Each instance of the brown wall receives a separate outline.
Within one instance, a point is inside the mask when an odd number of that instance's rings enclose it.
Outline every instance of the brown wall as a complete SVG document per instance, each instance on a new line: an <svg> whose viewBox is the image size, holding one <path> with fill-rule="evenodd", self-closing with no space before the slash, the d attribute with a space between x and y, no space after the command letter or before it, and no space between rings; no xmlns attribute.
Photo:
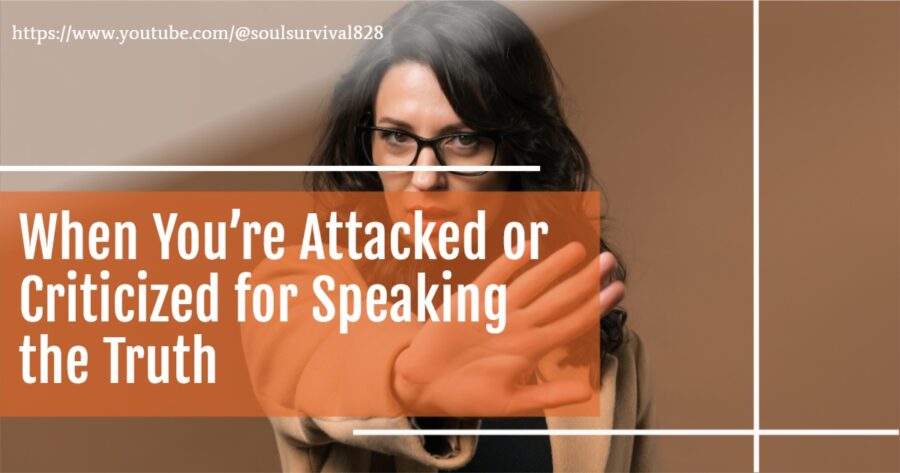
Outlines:
<svg viewBox="0 0 900 473"><path fill-rule="evenodd" d="M763 428L897 428L900 423L900 351L900 194L900 2L869 2L765 3L762 10L761 79L761 247L761 340L761 419ZM900 438L835 438L766 438L762 444L762 467L771 471L900 471Z"/></svg>
<svg viewBox="0 0 900 473"><path fill-rule="evenodd" d="M562 78L568 118L593 160L613 223L604 230L629 267L627 306L630 325L643 336L651 359L659 428L753 428L752 277L752 10L750 2L633 2L621 3L511 4L540 35ZM898 424L898 290L900 283L898 169L900 116L898 30L900 3L763 3L761 108L762 112L762 427L767 428L896 428ZM267 422L260 419L4 419L0 436L1 470L182 471L271 471L279 467ZM316 135L323 97L354 49L343 45L328 58L319 50L267 50L269 64L247 70L285 76L328 60L318 81L285 92L287 99L264 102L242 115L208 117L209 126L136 155L145 162L298 163L308 154ZM896 439L847 439L765 438L761 457L766 471L897 471ZM666 471L746 471L752 468L752 440L745 437L682 437L661 439ZM129 189L289 189L298 187L298 175L230 175L154 176L144 180L87 177L52 185L67 188ZM270 4L251 15L274 24L325 6ZM216 60L226 53L237 60L256 61L264 46L206 51L212 69L241 71ZM265 83L235 79L218 94L252 94L257 87L287 87L274 79ZM176 81L168 94L157 97L175 107L200 86L179 89ZM24 176L18 182L0 181L4 189L48 187L39 176ZM357 16L380 19L397 5L373 4ZM36 55L4 42L6 61ZM4 147L3 164L19 163L17 142ZM30 105L52 109L54 101L34 91ZM48 49L46 56L92 53ZM12 21L9 6L4 6L3 32ZM82 162L105 162L97 154L81 156ZM215 94L205 90L197 100L214 102ZM133 49L165 66L163 57ZM227 141L233 129L244 129L238 140ZM197 3L193 16L204 18ZM36 67L52 70L54 61ZM67 14L90 14L73 8Z"/></svg>
<svg viewBox="0 0 900 473"><path fill-rule="evenodd" d="M656 388L657 418L659 428L744 428L752 425L752 17L748 3L639 3L613 5L545 37L545 44L564 82L570 119L592 157L612 223L604 229L607 238L619 248L630 273L625 307L629 310L629 323L646 341ZM672 471L742 471L752 467L752 442L747 438L666 438L661 441L666 468Z"/></svg>

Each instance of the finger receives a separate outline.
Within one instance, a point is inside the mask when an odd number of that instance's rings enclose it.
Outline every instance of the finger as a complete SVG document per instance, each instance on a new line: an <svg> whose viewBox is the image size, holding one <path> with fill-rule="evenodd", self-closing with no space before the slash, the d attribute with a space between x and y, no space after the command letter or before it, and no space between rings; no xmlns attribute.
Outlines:
<svg viewBox="0 0 900 473"><path fill-rule="evenodd" d="M624 297L625 286L622 282L617 281L601 291L599 297L590 297L574 311L565 315L546 325L536 328L529 333L525 345L542 351L531 352L531 356L538 357L555 348L570 342L587 331L594 329L601 317L621 302Z"/></svg>
<svg viewBox="0 0 900 473"><path fill-rule="evenodd" d="M571 242L551 255L545 260L518 277L509 287L508 300L517 307L524 307L560 277L574 268L584 259L586 252L584 246L577 242Z"/></svg>
<svg viewBox="0 0 900 473"><path fill-rule="evenodd" d="M614 254L608 250L601 253L601 257L609 260L605 262L601 262L602 270L601 280L602 282L602 287L605 287L612 283L616 275L616 271L618 268L618 262Z"/></svg>
<svg viewBox="0 0 900 473"><path fill-rule="evenodd" d="M599 319L600 297L589 297L577 309L566 313L558 319L546 325L534 327L521 333L520 337L515 340L517 347L523 355L535 360L539 359L554 349L562 346L579 335L595 326Z"/></svg>
<svg viewBox="0 0 900 473"><path fill-rule="evenodd" d="M528 326L543 325L570 312L585 302L588 297L599 297L603 258L599 256L586 265L576 274L561 282L535 299L523 312L523 318Z"/></svg>
<svg viewBox="0 0 900 473"><path fill-rule="evenodd" d="M603 287L604 287L612 283L611 277L614 277L618 264L616 257L609 251L605 251L600 254L601 281L603 281Z"/></svg>
<svg viewBox="0 0 900 473"><path fill-rule="evenodd" d="M543 325L570 312L579 306L589 297L599 297L601 290L600 281L612 276L616 268L616 259L610 252L603 252L594 260L583 268L575 275L558 284L532 302L527 311L532 317L528 322L534 325Z"/></svg>
<svg viewBox="0 0 900 473"><path fill-rule="evenodd" d="M614 281L606 287L601 290L600 295L600 317L604 316L621 303L625 295L625 286L623 282L619 281Z"/></svg>
<svg viewBox="0 0 900 473"><path fill-rule="evenodd" d="M484 287L490 284L500 284L506 282L517 271L526 265L531 260L524 256L516 260L510 259L505 253L493 261L476 279L474 283L480 287ZM530 242L526 241L521 254L526 255L530 252Z"/></svg>
<svg viewBox="0 0 900 473"><path fill-rule="evenodd" d="M590 399L592 395L592 390L588 384L582 381L568 380L555 381L524 386L517 389L510 402L508 415L520 415L542 410L550 409L567 405L584 402Z"/></svg>

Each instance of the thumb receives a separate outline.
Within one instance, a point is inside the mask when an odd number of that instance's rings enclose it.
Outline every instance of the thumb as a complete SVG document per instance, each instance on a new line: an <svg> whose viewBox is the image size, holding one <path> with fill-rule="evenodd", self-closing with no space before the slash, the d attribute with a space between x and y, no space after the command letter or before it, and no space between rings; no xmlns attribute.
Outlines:
<svg viewBox="0 0 900 473"><path fill-rule="evenodd" d="M511 414L517 413L530 412L537 410L545 410L572 404L584 402L590 399L593 393L589 384L583 381L567 380L560 380L519 387L515 392L509 406Z"/></svg>

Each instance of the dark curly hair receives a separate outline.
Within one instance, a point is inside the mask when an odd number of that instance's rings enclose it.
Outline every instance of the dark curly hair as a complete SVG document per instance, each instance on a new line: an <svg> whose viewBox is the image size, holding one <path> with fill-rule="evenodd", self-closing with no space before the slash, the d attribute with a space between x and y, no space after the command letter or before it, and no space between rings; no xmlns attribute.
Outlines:
<svg viewBox="0 0 900 473"><path fill-rule="evenodd" d="M504 136L500 158L505 164L540 165L540 173L514 173L510 185L512 190L537 191L588 191L595 184L586 152L564 119L557 87L558 76L546 52L532 31L515 13L495 2L413 2L400 9L383 24L384 38L367 44L357 57L350 70L340 78L333 92L322 138L313 154L311 163L322 165L357 165L367 163L356 135L356 128L371 112L382 77L391 66L408 61L431 67L450 104L465 124L473 129L500 131ZM309 188L324 191L382 191L381 182L376 173L327 172L309 174ZM623 341L626 311L617 307L600 320L600 357L616 350ZM592 354L572 352L570 362L579 363ZM613 278L624 281L626 269L620 263ZM601 237L601 250L611 250Z"/></svg>

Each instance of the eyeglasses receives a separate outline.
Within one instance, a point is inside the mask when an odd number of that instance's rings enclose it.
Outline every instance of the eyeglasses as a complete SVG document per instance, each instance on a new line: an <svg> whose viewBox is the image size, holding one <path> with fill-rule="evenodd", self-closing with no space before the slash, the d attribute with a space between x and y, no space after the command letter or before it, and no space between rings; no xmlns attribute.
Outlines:
<svg viewBox="0 0 900 473"><path fill-rule="evenodd" d="M499 146L502 140L502 135L498 133L478 132L465 132L453 133L430 138L424 138L402 130L367 126L358 127L361 144L367 160L376 166L411 166L415 164L423 148L427 146L433 150L440 165L459 166L490 166L494 164ZM465 172L449 171L453 174L471 176L485 175L486 171Z"/></svg>

